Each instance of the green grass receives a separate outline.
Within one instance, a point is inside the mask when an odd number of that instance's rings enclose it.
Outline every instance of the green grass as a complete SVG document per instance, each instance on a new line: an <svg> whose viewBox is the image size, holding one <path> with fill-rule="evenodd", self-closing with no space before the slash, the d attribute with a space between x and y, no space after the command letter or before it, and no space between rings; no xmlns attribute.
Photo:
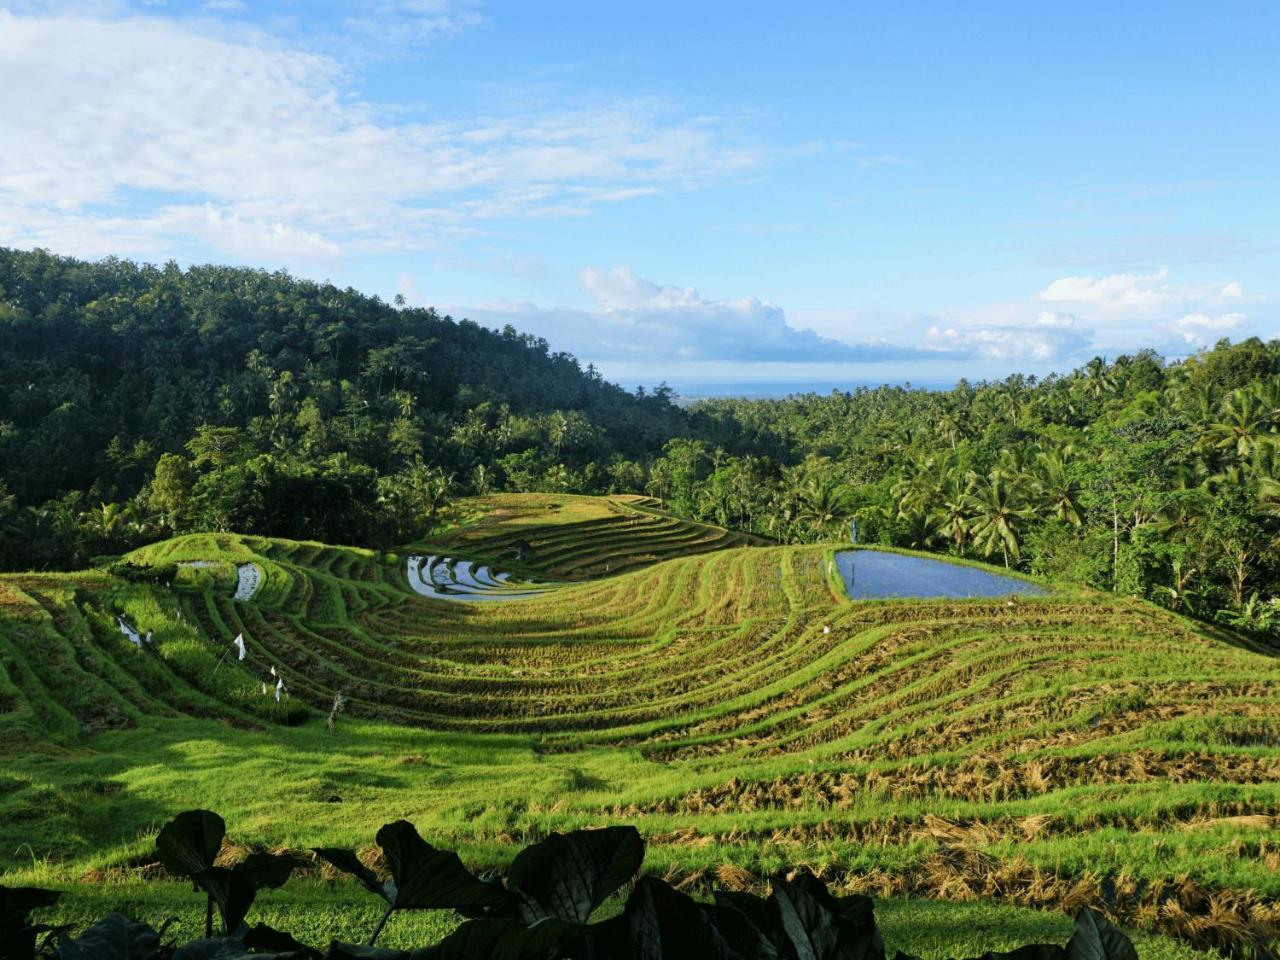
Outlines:
<svg viewBox="0 0 1280 960"><path fill-rule="evenodd" d="M902 900L904 938L943 928L927 919L970 908L986 918L904 949L929 955L979 953L996 944L964 939L1009 914L1010 943L1028 938L1020 923L1063 923L1061 915L1015 911L1010 902L1053 908L1097 896L1106 884L1129 892L1118 916L1159 930L1183 929L1153 906L1162 886L1176 882L1187 913L1207 912L1210 895L1262 927L1280 920L1280 661L1244 641L1137 601L1064 588L1010 605L1002 600L849 602L827 568L831 546L776 547L666 516L652 500L533 495L464 502L437 541L389 553L232 535L182 537L129 555L129 580L105 573L0 576L0 861L7 883L56 883L90 904L116 890L175 904L177 894L133 892L159 825L180 810L202 805L225 815L234 842L252 848L368 847L379 824L403 817L477 867L503 867L522 843L558 829L633 822L649 840L648 870L700 877L732 863L757 876L808 864L841 886L887 897L985 898L981 906ZM416 551L463 556L563 584L535 599L472 604L422 599L408 590L403 558ZM278 895L316 902L300 923L332 923L334 889L307 881ZM252 603L233 602L234 579L216 572L253 561L267 576ZM114 626L118 613L157 636L155 648L137 652ZM219 561L209 576L170 579L177 561ZM349 701L332 735L322 721L338 691ZM273 667L288 685L285 703L262 691ZM223 655L241 631L251 652L243 664ZM1154 956L1182 948L1151 940Z"/></svg>

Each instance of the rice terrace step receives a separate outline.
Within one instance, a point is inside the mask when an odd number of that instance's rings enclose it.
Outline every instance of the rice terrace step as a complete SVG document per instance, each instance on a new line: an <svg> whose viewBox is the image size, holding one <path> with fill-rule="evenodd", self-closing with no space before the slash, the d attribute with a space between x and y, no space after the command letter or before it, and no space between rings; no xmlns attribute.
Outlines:
<svg viewBox="0 0 1280 960"><path fill-rule="evenodd" d="M7 677L0 731L10 759L0 800L0 845L28 837L57 853L62 877L123 856L158 802L217 779L254 784L218 801L233 823L275 804L293 803L289 830L247 827L238 842L287 846L295 830L316 844L361 834L369 818L410 815L424 833L445 832L470 863L502 863L505 835L614 822L636 825L668 868L692 876L733 863L759 878L775 857L821 856L829 880L897 896L944 895L956 884L1037 889L1047 904L1139 872L1152 878L1195 876L1204 857L1253 834L1258 845L1220 859L1212 884L1175 894L1190 913L1223 903L1243 925L1264 922L1247 896L1280 896L1271 838L1280 801L1279 661L1246 641L1137 600L1008 576L1001 570L827 544L776 546L686 522L675 532L655 506L618 499L516 494L464 503L467 518L431 544L389 552L239 535L192 535L147 546L127 557L130 580L91 570L74 582L41 573L1 576L0 648ZM37 825L50 782L69 790L93 776L97 826L71 846ZM1152 905L1171 891L1153 880L1132 887L1119 915L1167 930ZM216 759L204 772L154 762L197 749ZM1086 863L1063 858L1064 844L1103 838ZM875 576L887 598L853 598ZM62 743L66 756L30 753L38 743ZM1014 849L1016 876L991 873ZM325 729L338 697L343 709L332 734ZM842 574L849 559L856 568L851 592Z"/></svg>

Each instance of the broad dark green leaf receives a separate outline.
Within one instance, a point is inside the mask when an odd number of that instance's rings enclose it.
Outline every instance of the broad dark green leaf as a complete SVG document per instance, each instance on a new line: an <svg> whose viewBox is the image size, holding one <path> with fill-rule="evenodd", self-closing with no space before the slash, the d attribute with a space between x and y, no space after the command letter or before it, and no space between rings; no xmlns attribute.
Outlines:
<svg viewBox="0 0 1280 960"><path fill-rule="evenodd" d="M1065 950L1061 945L1053 944L1028 944L1008 952L1002 952L990 951L972 960L1065 960Z"/></svg>
<svg viewBox="0 0 1280 960"><path fill-rule="evenodd" d="M246 931L242 939L247 949L258 952L286 953L307 960L320 960L323 956L322 952L303 944L287 932L274 929L268 925L259 923Z"/></svg>
<svg viewBox="0 0 1280 960"><path fill-rule="evenodd" d="M491 888L495 894L506 898L503 902L482 907L456 907L458 914L468 919L525 919L520 909L521 903L520 898L510 893L500 877L481 877L480 881Z"/></svg>
<svg viewBox="0 0 1280 960"><path fill-rule="evenodd" d="M339 870L352 875L367 889L389 901L393 899L385 883L371 870L362 863L353 851L340 848L313 848L313 853Z"/></svg>
<svg viewBox="0 0 1280 960"><path fill-rule="evenodd" d="M1065 960L1138 960L1137 952L1127 935L1096 911L1085 908L1075 916L1075 932L1065 948Z"/></svg>
<svg viewBox="0 0 1280 960"><path fill-rule="evenodd" d="M408 960L410 954L404 951L365 945L344 943L337 941L332 941L327 956L327 960Z"/></svg>
<svg viewBox="0 0 1280 960"><path fill-rule="evenodd" d="M584 924L595 909L637 874L644 857L644 843L635 827L621 826L594 830L580 830L565 834L553 833L544 840L525 849L512 862L508 876L508 886L522 896L521 912L528 921L551 917Z"/></svg>
<svg viewBox="0 0 1280 960"><path fill-rule="evenodd" d="M297 863L291 856L255 853L231 867L211 867L194 875L192 879L196 886L207 893L213 900L223 921L224 931L228 936L236 936L260 889L280 887L288 879Z"/></svg>
<svg viewBox="0 0 1280 960"><path fill-rule="evenodd" d="M413 960L527 960L539 960L554 955L559 948L585 933L584 925L548 918L528 926L516 920L506 919L485 919L468 921L438 944L423 951L414 951Z"/></svg>
<svg viewBox="0 0 1280 960"><path fill-rule="evenodd" d="M225 890L220 897L215 896L222 910L225 929L228 933L235 933L243 922L256 897L258 891L265 888L278 888L286 882L297 864L293 857L254 852L244 860L234 865L225 875Z"/></svg>
<svg viewBox="0 0 1280 960"><path fill-rule="evenodd" d="M872 898L857 894L838 897L832 895L824 882L807 870L802 870L790 883L802 890L825 910L840 917L851 927L854 935L869 938L866 955L869 960L885 960L885 947L874 918L874 906Z"/></svg>
<svg viewBox="0 0 1280 960"><path fill-rule="evenodd" d="M410 822L402 820L382 826L375 839L384 852L395 889L391 902L398 909L446 909L464 907L498 906L507 902L508 893L481 881L465 869L455 852L438 850L422 839Z"/></svg>
<svg viewBox="0 0 1280 960"><path fill-rule="evenodd" d="M62 892L31 887L10 887L0 886L0 930L6 930L15 926L25 926L30 913L35 910L54 905L61 896Z"/></svg>
<svg viewBox="0 0 1280 960"><path fill-rule="evenodd" d="M627 925L628 947L627 956L632 960L742 960L720 932L707 912L694 901L656 878L646 877L640 879L627 902L624 914Z"/></svg>
<svg viewBox="0 0 1280 960"><path fill-rule="evenodd" d="M90 927L74 939L64 935L59 940L59 955L62 960L150 960L158 954L161 936L147 924L133 921L118 913L110 913L100 922Z"/></svg>
<svg viewBox="0 0 1280 960"><path fill-rule="evenodd" d="M786 940L776 925L776 918L769 915L774 912L769 903L751 896L761 906L758 911L752 909L755 905L742 901L742 905L753 912L747 913L721 892L716 892L715 922L718 930L733 950L754 960L778 960L784 956L780 945ZM750 897L749 893L735 896Z"/></svg>
<svg viewBox="0 0 1280 960"><path fill-rule="evenodd" d="M773 882L772 900L777 905L782 925L798 960L872 960L883 957L883 946L875 929L860 929L795 883L778 879Z"/></svg>
<svg viewBox="0 0 1280 960"><path fill-rule="evenodd" d="M171 875L193 877L212 868L225 836L225 821L214 812L203 810L193 810L180 813L162 828L156 840L156 852L161 863Z"/></svg>
<svg viewBox="0 0 1280 960"><path fill-rule="evenodd" d="M180 947L173 955L172 960L266 960L267 955L254 955L249 953L242 941L232 938L212 938L192 941Z"/></svg>

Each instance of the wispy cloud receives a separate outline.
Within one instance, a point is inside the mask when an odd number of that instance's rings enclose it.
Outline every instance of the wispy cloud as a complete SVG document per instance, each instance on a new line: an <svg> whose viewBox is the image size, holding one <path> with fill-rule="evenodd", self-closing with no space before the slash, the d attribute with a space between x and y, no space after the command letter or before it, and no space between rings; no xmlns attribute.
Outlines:
<svg viewBox="0 0 1280 960"><path fill-rule="evenodd" d="M649 99L571 103L473 119L405 122L394 111L358 98L345 67L330 57L276 44L255 34L234 37L199 22L152 17L21 16L0 11L0 89L17 92L0 112L0 244L47 245L71 253L164 256L205 241L225 255L304 264L349 252L432 249L449 237L490 226L498 218L581 216L597 207L659 191L687 189L758 165L762 154L736 141L727 123L715 117L689 116L672 104ZM457 4L394 2L400 14L455 17Z"/></svg>

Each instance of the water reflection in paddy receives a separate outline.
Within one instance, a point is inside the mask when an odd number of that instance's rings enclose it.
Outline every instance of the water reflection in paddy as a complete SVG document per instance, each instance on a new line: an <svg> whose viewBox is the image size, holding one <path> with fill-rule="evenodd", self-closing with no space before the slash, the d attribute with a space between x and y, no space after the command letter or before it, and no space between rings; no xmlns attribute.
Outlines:
<svg viewBox="0 0 1280 960"><path fill-rule="evenodd" d="M867 550L848 550L835 553L835 559L849 596L854 599L891 598L945 598L998 597L1016 594L1039 595L1046 592L1043 588L1019 578L930 558Z"/></svg>

